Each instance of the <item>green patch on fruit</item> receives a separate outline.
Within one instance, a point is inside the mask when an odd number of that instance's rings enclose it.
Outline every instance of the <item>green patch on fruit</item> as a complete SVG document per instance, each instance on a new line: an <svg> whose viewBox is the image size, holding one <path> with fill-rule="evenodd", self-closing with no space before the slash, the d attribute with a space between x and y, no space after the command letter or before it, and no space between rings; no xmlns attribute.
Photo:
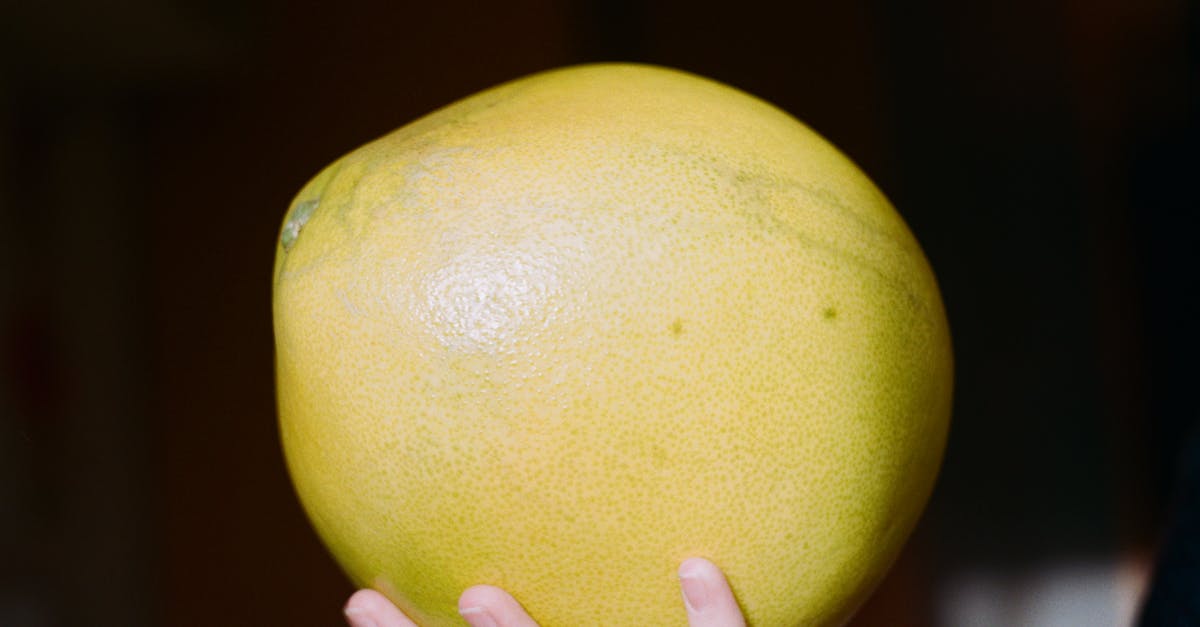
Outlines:
<svg viewBox="0 0 1200 627"><path fill-rule="evenodd" d="M285 221L281 235L281 243L285 251L290 249L294 244L301 230L315 211L319 204L319 200L314 199L301 202L296 205Z"/></svg>

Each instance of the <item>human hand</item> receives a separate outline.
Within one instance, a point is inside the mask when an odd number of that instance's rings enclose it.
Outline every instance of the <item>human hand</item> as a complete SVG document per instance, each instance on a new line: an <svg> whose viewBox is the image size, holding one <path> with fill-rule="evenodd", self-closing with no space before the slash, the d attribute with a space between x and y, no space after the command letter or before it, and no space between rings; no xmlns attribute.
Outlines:
<svg viewBox="0 0 1200 627"><path fill-rule="evenodd" d="M702 558L691 558L683 562L678 573L690 627L745 627L745 621L725 577L713 563ZM459 612L471 627L539 627L511 595L495 586L477 585L465 590L458 601ZM363 589L353 594L343 610L350 627L417 627L415 623L405 616L383 595L373 590Z"/></svg>

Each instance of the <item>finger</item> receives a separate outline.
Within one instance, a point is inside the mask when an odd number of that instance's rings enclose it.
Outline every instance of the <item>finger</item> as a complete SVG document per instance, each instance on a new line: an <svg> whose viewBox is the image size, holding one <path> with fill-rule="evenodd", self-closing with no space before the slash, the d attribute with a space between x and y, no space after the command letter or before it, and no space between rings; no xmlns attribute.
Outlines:
<svg viewBox="0 0 1200 627"><path fill-rule="evenodd" d="M389 600L380 593L374 590L364 589L354 593L345 606L343 612L349 625L353 627L418 627L415 623L408 618Z"/></svg>
<svg viewBox="0 0 1200 627"><path fill-rule="evenodd" d="M513 597L501 589L494 586L478 585L465 590L459 600L459 611L463 618L473 627L537 627L536 623Z"/></svg>
<svg viewBox="0 0 1200 627"><path fill-rule="evenodd" d="M744 627L745 623L743 615L723 574L712 562L702 558L691 558L683 562L678 572L690 627Z"/></svg>

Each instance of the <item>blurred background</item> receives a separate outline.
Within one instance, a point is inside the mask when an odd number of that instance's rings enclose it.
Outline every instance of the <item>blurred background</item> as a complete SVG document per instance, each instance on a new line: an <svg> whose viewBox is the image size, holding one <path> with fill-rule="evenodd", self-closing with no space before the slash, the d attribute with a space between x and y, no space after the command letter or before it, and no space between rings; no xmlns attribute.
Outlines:
<svg viewBox="0 0 1200 627"><path fill-rule="evenodd" d="M1175 498L1177 465L1198 413L1190 391L1197 370L1197 13L1184 0L682 2L511 0L502 3L272 0L129 0L113 2L6 0L0 3L0 626L336 625L350 586L309 529L285 474L274 417L270 280L277 229L291 197L318 169L343 153L459 97L534 71L583 61L636 60L675 66L726 82L767 99L808 123L855 159L889 195L922 243L939 277L954 334L957 362L956 412L944 469L927 513L895 569L856 621L857 625L1122 625L1134 616Z"/></svg>

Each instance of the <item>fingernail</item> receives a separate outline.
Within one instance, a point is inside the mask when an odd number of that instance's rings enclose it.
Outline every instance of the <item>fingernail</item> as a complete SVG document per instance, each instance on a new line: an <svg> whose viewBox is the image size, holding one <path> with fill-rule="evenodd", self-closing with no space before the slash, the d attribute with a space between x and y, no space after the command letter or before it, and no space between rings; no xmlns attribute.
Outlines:
<svg viewBox="0 0 1200 627"><path fill-rule="evenodd" d="M473 627L497 627L498 623L486 609L482 607L459 608L460 615Z"/></svg>
<svg viewBox="0 0 1200 627"><path fill-rule="evenodd" d="M680 572L679 575L683 596L688 608L694 611L700 611L709 605L709 595L704 580L697 574L689 572Z"/></svg>
<svg viewBox="0 0 1200 627"><path fill-rule="evenodd" d="M343 611L346 618L351 627L377 627L377 623L373 619L363 608L347 606Z"/></svg>

